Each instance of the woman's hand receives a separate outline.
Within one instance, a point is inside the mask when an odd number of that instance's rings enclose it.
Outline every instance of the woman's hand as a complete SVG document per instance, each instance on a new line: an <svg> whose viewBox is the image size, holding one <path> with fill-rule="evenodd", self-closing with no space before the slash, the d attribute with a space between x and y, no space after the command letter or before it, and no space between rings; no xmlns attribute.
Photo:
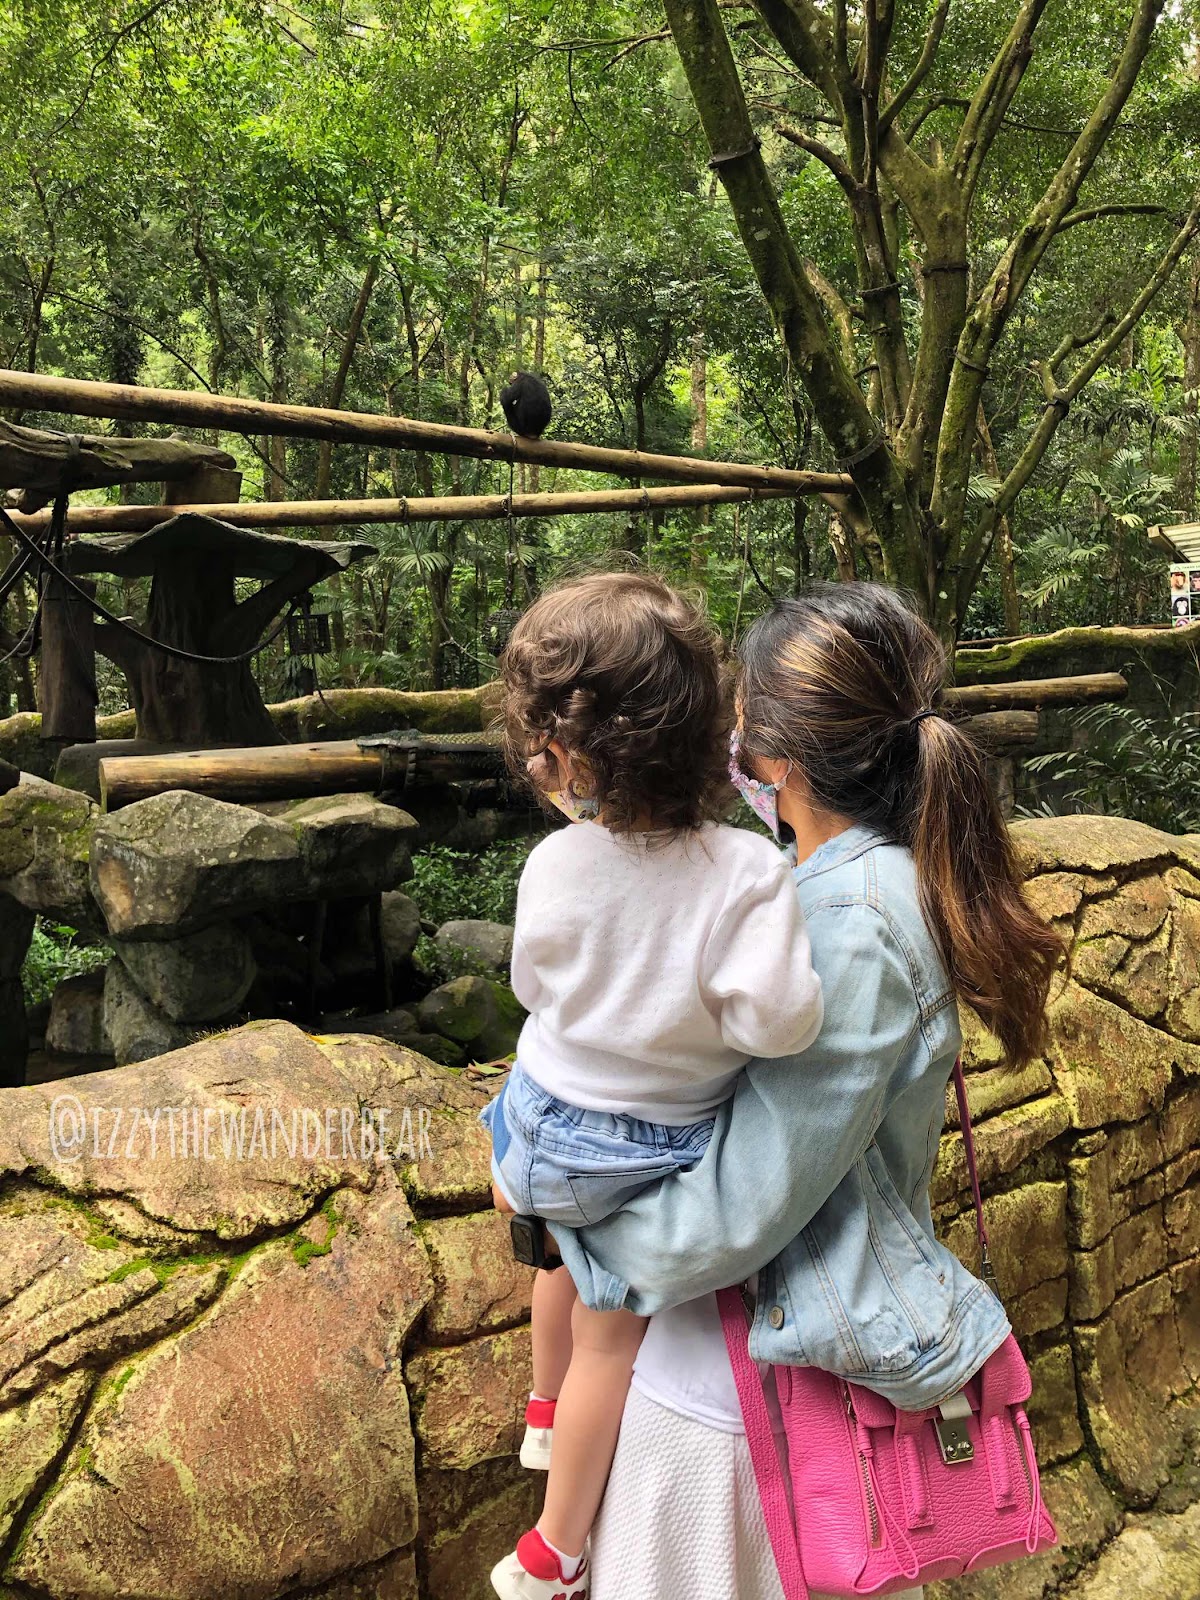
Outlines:
<svg viewBox="0 0 1200 1600"><path fill-rule="evenodd" d="M510 1215L514 1214L513 1208L497 1185L493 1183L492 1188L493 1207L500 1213Z"/></svg>

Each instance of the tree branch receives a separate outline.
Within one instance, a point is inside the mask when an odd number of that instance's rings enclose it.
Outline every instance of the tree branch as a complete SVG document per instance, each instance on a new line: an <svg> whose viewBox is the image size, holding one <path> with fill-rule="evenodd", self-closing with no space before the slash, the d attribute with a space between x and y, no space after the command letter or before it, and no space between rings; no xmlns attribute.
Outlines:
<svg viewBox="0 0 1200 1600"><path fill-rule="evenodd" d="M1154 203L1116 203L1072 210L1060 221L1054 231L1056 235L1061 234L1075 226L1105 217L1121 215L1161 215L1168 214L1168 208Z"/></svg>
<svg viewBox="0 0 1200 1600"><path fill-rule="evenodd" d="M880 114L879 125L881 137L886 132L926 78L934 63L949 13L951 0L940 0L917 62L908 78Z"/></svg>
<svg viewBox="0 0 1200 1600"><path fill-rule="evenodd" d="M1138 0L1118 64L1093 112L1044 193L997 262L963 327L950 380L938 446L932 509L936 520L947 528L962 528L974 422L993 348L1037 266L1074 202L1131 94L1149 47L1164 0Z"/></svg>
<svg viewBox="0 0 1200 1600"><path fill-rule="evenodd" d="M786 124L776 123L773 128L783 138L820 160L832 173L852 201L856 198L858 190L853 174L842 158L827 145Z"/></svg>
<svg viewBox="0 0 1200 1600"><path fill-rule="evenodd" d="M968 208L984 162L1023 77L1032 53L1032 39L1049 0L1024 0L1010 31L969 105L956 145L951 164L956 177L963 186Z"/></svg>
<svg viewBox="0 0 1200 1600"><path fill-rule="evenodd" d="M1084 333L1065 337L1042 369L1046 403L1038 425L989 506L980 517L966 547L960 583L965 594L974 583L997 521L1006 515L1034 473L1075 398L1086 387L1109 355L1126 339L1171 276L1187 248L1200 231L1200 196L1146 283L1120 318L1106 317ZM1070 355L1091 345L1096 346L1063 386L1055 386L1059 370Z"/></svg>

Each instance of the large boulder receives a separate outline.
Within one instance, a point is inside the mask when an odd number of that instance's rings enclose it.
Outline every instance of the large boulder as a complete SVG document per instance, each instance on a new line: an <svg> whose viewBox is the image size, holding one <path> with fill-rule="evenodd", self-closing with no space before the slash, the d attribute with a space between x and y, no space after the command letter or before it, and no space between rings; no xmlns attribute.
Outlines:
<svg viewBox="0 0 1200 1600"><path fill-rule="evenodd" d="M112 934L129 939L169 939L236 914L254 912L288 902L324 900L391 889L408 874L412 820L402 811L362 796L303 802L275 816L185 791L172 791L143 800L103 818L93 833L91 886Z"/></svg>
<svg viewBox="0 0 1200 1600"><path fill-rule="evenodd" d="M482 1319L489 1333L527 1319L531 1274L512 1265L494 1217L483 1233L458 1221L487 1201L487 1138L477 1119L487 1093L407 1051L358 1037L312 1039L279 1022L251 1026L143 1064L0 1097L0 1584L60 1600L136 1594L158 1600L273 1599L300 1592L327 1600L419 1600L417 1571L460 1508L503 1506L526 1480L510 1457L529 1374L523 1344L503 1352L507 1415L494 1395L456 1452L449 1448L443 1411L491 1346L471 1347L481 1287L471 1281L471 1262L503 1272L506 1286ZM413 1414L432 1443L417 1453ZM461 1460L450 1480L434 1463Z"/></svg>
<svg viewBox="0 0 1200 1600"><path fill-rule="evenodd" d="M297 831L308 879L321 886L320 898L331 899L369 896L393 888L411 876L411 843L416 824L403 811L362 794L313 798L291 805L282 816Z"/></svg>
<svg viewBox="0 0 1200 1600"><path fill-rule="evenodd" d="M206 1022L230 1016L243 1002L254 980L257 968L248 936L232 924L220 923L173 940L148 941L114 940L117 955L143 995L173 1022Z"/></svg>
<svg viewBox="0 0 1200 1600"><path fill-rule="evenodd" d="M11 897L32 911L51 916L77 926L93 923L95 914L89 890L89 852L98 806L85 796L24 773L20 783L0 796L0 893Z"/></svg>
<svg viewBox="0 0 1200 1600"><path fill-rule="evenodd" d="M464 1046L470 1058L481 1061L509 1056L514 1051L525 1013L510 990L497 983L478 976L464 976L440 985L422 1000L417 1011L418 1022L425 1031L438 1033Z"/></svg>
<svg viewBox="0 0 1200 1600"><path fill-rule="evenodd" d="M113 1055L112 1042L104 1023L104 996L107 972L103 969L65 979L58 984L51 999L45 1041L47 1051L70 1057L104 1057Z"/></svg>
<svg viewBox="0 0 1200 1600"><path fill-rule="evenodd" d="M461 919L447 922L439 928L435 937L435 943L444 964L454 975L472 975L507 979L511 966L513 939L513 927L501 923L478 919Z"/></svg>
<svg viewBox="0 0 1200 1600"><path fill-rule="evenodd" d="M149 1000L135 982L120 959L113 959L106 968L103 995L102 1026L118 1065L141 1062L180 1048L188 1041L188 1033Z"/></svg>
<svg viewBox="0 0 1200 1600"><path fill-rule="evenodd" d="M170 938L220 918L233 909L252 910L292 896L293 886L302 875L299 841L295 831L277 819L187 791L175 791L148 798L103 818L94 832L91 867L92 889L112 935L128 938Z"/></svg>

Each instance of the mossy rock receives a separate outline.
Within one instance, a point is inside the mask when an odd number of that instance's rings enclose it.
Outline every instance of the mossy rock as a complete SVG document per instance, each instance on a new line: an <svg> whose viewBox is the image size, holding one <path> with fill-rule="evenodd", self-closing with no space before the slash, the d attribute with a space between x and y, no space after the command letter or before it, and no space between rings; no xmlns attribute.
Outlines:
<svg viewBox="0 0 1200 1600"><path fill-rule="evenodd" d="M425 1031L438 1033L464 1046L472 1059L481 1060L509 1056L514 1050L525 1014L512 992L499 983L477 976L462 976L442 985L427 995L418 1008L418 1022Z"/></svg>
<svg viewBox="0 0 1200 1600"><path fill-rule="evenodd" d="M96 804L78 792L61 788L26 773L20 784L0 796L0 890L35 912L57 917L77 925L94 921L94 908L89 889L89 860L93 829L99 813Z"/></svg>

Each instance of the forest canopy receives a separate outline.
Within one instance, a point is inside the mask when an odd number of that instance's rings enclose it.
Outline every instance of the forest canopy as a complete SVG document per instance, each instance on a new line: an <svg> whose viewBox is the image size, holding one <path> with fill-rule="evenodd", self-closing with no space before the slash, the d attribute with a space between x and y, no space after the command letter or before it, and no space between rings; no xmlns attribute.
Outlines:
<svg viewBox="0 0 1200 1600"><path fill-rule="evenodd" d="M856 495L686 512L346 529L380 547L333 595L336 656L321 666L324 681L422 687L476 682L493 670L488 638L537 587L584 563L638 560L701 587L726 630L814 576L881 576L909 587L948 637L977 638L1068 624L1163 619L1162 564L1144 540L1148 523L1194 518L1200 361L1200 67L1191 8L1138 3L948 0L889 9L882 0L671 0L659 7L574 0L210 3L200 0L33 0L0 13L7 90L0 106L0 365L503 428L498 392L516 367L545 371L555 402L553 437L852 473ZM478 460L221 434L244 472L243 499L289 499L506 492L509 469ZM518 467L514 487L545 491L606 483L575 471ZM5 665L20 704L34 703L28 663ZM281 658L268 653L260 666L268 693L286 692ZM18 592L3 619L9 649L31 597ZM14 421L62 428L62 418L27 410Z"/></svg>

